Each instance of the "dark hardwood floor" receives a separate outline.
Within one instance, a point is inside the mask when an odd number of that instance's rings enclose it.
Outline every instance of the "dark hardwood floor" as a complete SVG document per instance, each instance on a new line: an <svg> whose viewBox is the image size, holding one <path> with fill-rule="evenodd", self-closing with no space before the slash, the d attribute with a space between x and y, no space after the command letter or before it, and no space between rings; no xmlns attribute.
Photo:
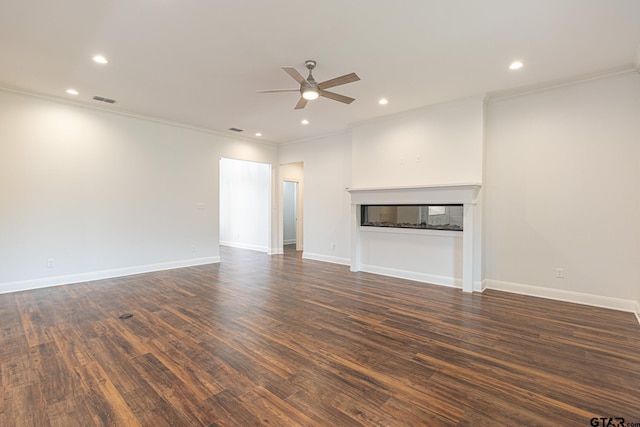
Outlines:
<svg viewBox="0 0 640 427"><path fill-rule="evenodd" d="M222 263L32 291L0 295L0 426L277 426L514 426L591 426L592 417L623 417L627 423L640 423L640 328L633 314L491 291L480 294L464 294L460 290L350 271L347 267L300 259L300 254L288 249L285 256L272 256L250 251L222 248ZM119 319L124 312L134 314L130 319Z"/></svg>

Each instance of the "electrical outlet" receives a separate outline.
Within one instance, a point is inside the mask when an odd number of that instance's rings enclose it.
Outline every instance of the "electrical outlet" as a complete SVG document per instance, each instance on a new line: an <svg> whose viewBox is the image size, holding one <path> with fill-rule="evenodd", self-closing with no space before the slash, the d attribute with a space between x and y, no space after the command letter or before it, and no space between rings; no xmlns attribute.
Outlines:
<svg viewBox="0 0 640 427"><path fill-rule="evenodd" d="M335 243L331 243L331 249L334 250L335 250Z"/></svg>
<svg viewBox="0 0 640 427"><path fill-rule="evenodd" d="M399 161L400 165L404 165L404 157L401 157Z"/></svg>
<svg viewBox="0 0 640 427"><path fill-rule="evenodd" d="M191 247L191 252L196 252L196 247L197 246L193 245Z"/></svg>
<svg viewBox="0 0 640 427"><path fill-rule="evenodd" d="M416 163L419 163L421 159L421 158L420 154L416 154Z"/></svg>
<svg viewBox="0 0 640 427"><path fill-rule="evenodd" d="M558 279L564 278L564 269L562 268L557 268L556 271L556 278L560 278Z"/></svg>
<svg viewBox="0 0 640 427"><path fill-rule="evenodd" d="M49 258L47 261L47 268L53 268L55 264L53 258Z"/></svg>

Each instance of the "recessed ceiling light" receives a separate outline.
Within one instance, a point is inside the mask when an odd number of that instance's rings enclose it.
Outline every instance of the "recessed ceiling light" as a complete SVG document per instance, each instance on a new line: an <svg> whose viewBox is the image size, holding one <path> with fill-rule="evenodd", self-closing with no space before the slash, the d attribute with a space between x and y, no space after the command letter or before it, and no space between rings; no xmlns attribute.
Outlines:
<svg viewBox="0 0 640 427"><path fill-rule="evenodd" d="M303 119L301 122L301 124L305 125L309 124L309 121L307 119Z"/></svg>
<svg viewBox="0 0 640 427"><path fill-rule="evenodd" d="M524 64L520 61L514 61L514 62L510 64L509 68L512 70L517 70L523 67Z"/></svg>
<svg viewBox="0 0 640 427"><path fill-rule="evenodd" d="M77 95L80 93L77 90L73 89L67 89L66 92L71 95Z"/></svg>
<svg viewBox="0 0 640 427"><path fill-rule="evenodd" d="M262 135L262 133L258 132L256 132L255 135L257 137L261 137Z"/></svg>
<svg viewBox="0 0 640 427"><path fill-rule="evenodd" d="M377 102L381 105L385 105L388 104L388 100L386 98L382 98Z"/></svg>
<svg viewBox="0 0 640 427"><path fill-rule="evenodd" d="M92 58L93 60L94 61L101 64L107 64L108 62L108 61L104 56L100 55L97 55Z"/></svg>

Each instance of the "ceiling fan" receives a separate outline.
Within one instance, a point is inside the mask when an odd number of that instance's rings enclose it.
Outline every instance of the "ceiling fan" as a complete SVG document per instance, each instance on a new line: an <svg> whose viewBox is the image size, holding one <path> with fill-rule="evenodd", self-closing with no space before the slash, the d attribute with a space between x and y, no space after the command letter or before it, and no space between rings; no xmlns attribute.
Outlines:
<svg viewBox="0 0 640 427"><path fill-rule="evenodd" d="M315 100L320 96L348 104L356 99L325 90L326 89L353 82L360 80L356 73L351 73L319 83L317 83L312 75L312 71L316 65L316 61L312 60L306 60L305 65L309 71L309 75L306 79L293 67L282 67L282 69L300 84L300 89L285 89L263 90L256 91L260 93L295 92L300 91L301 97L296 105L294 109L303 109L309 100Z"/></svg>

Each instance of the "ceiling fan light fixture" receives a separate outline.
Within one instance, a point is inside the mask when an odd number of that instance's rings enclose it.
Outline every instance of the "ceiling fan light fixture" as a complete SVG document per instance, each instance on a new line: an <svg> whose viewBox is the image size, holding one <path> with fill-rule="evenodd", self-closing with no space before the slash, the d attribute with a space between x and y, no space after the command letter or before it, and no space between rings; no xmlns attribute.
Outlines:
<svg viewBox="0 0 640 427"><path fill-rule="evenodd" d="M297 89L284 89L262 90L256 92L263 93L288 92L299 92L301 96L294 108L296 110L304 109L308 102L317 99L321 96L329 99L347 104L352 103L356 99L328 91L327 89L361 80L355 73L351 73L318 83L313 77L312 72L316 65L316 61L308 60L305 65L309 72L307 79L298 71L293 67L280 67L301 86Z"/></svg>
<svg viewBox="0 0 640 427"><path fill-rule="evenodd" d="M104 56L100 55L96 55L92 58L94 62L101 64L107 64L108 62L108 61Z"/></svg>
<svg viewBox="0 0 640 427"><path fill-rule="evenodd" d="M314 100L318 98L319 97L319 93L317 89L313 88L305 88L302 93L302 97L307 100Z"/></svg>

